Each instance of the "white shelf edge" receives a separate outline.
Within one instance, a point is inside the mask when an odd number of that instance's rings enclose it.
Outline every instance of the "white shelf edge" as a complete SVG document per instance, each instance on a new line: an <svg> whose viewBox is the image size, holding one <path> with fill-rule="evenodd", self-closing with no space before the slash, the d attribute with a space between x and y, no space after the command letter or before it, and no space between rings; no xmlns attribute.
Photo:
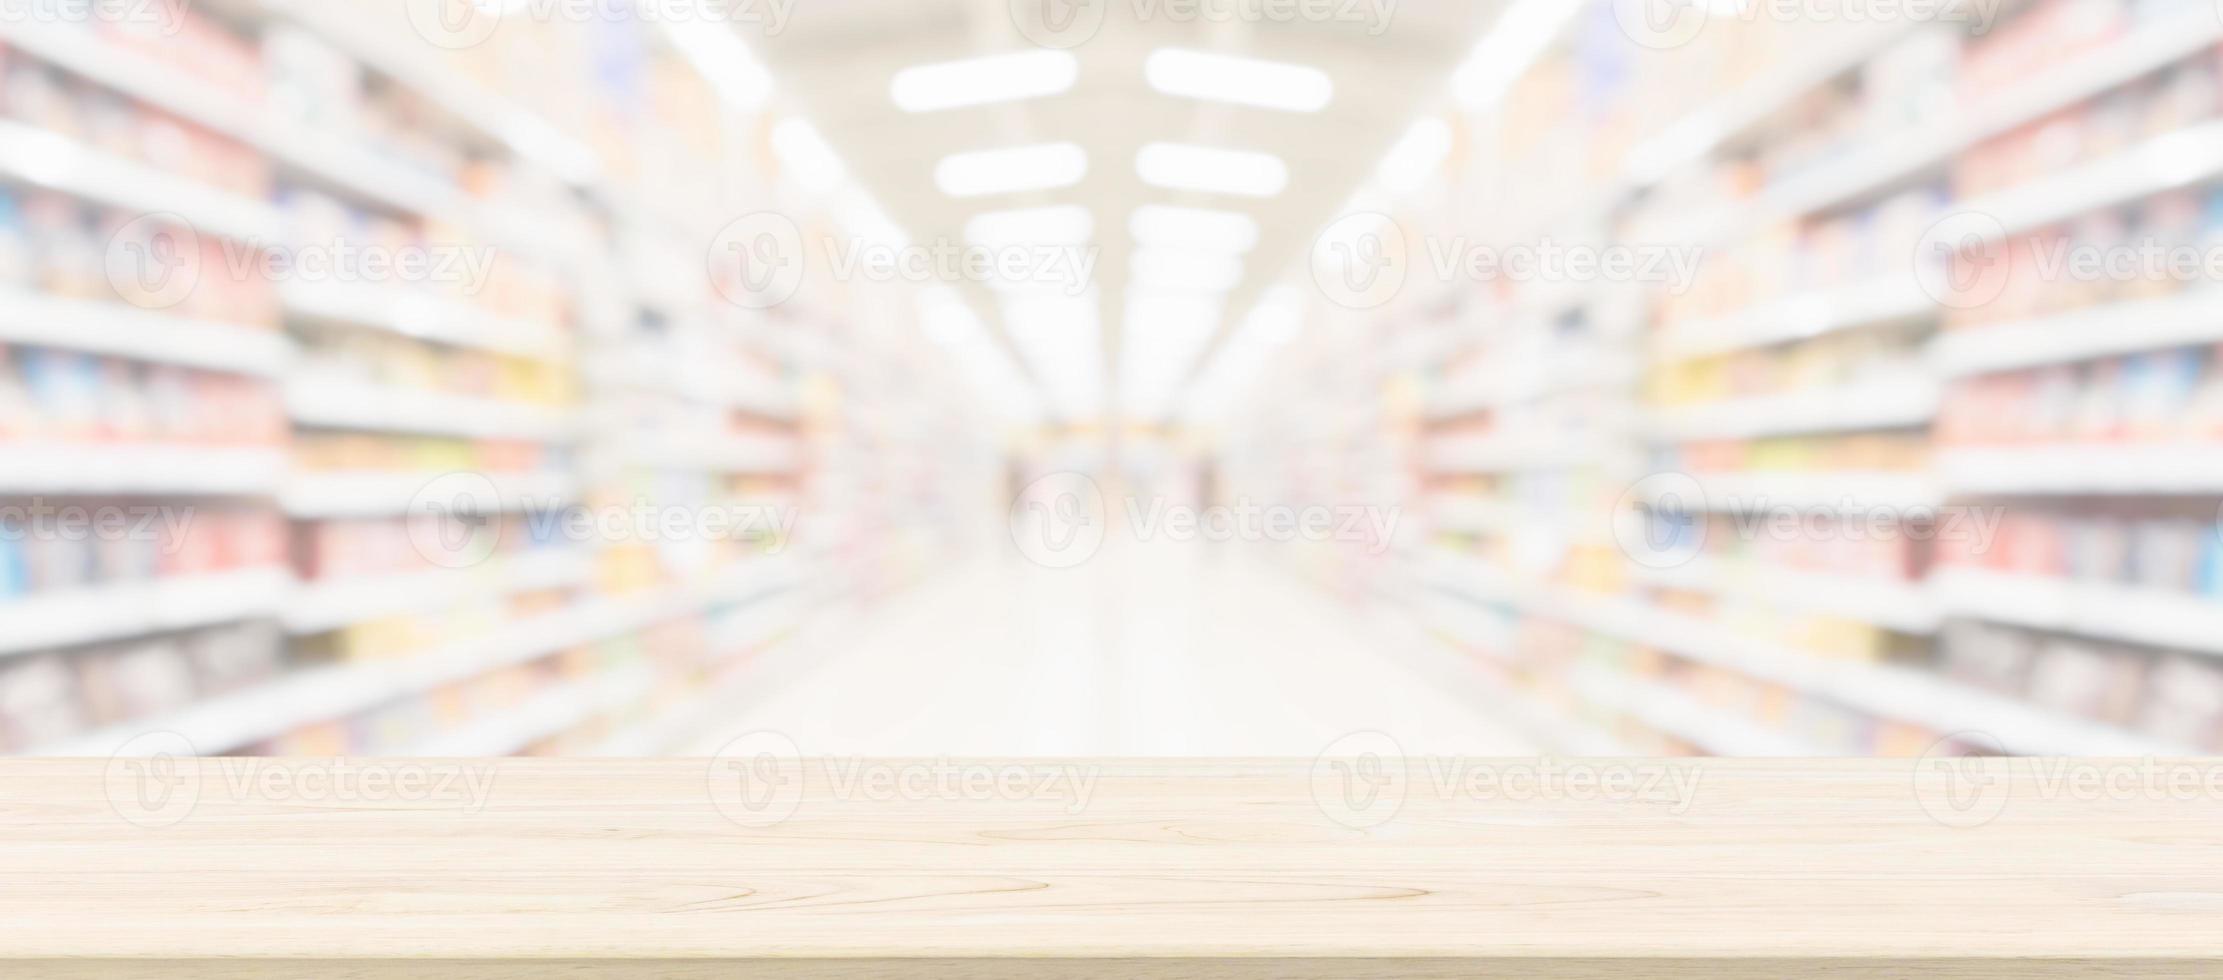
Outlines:
<svg viewBox="0 0 2223 980"><path fill-rule="evenodd" d="M284 568L252 569L83 588L0 600L0 658L251 620L277 617L283 609L291 579Z"/></svg>

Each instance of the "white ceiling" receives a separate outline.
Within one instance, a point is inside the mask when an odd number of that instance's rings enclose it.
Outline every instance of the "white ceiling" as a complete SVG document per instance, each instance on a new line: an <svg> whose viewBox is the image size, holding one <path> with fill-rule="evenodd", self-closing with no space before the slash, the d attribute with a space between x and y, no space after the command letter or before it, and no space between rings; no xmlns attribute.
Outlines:
<svg viewBox="0 0 2223 980"><path fill-rule="evenodd" d="M1200 352L1218 343L1272 282L1291 266L1417 116L1440 102L1451 70L1467 55L1500 3L1495 0L1392 1L1386 30L1366 22L1287 22L1180 17L1186 0L815 0L799 5L784 33L752 40L776 81L786 108L809 119L845 159L852 176L916 242L962 241L966 221L981 212L1057 204L1078 204L1093 212L1099 253L1096 275L1108 407L1118 412L1130 251L1128 216L1143 204L1162 203L1245 211L1259 222L1262 239L1206 341L1189 345ZM1079 83L1063 96L913 115L896 108L890 96L890 79L906 67L1037 48L1014 22L1014 8L1076 2L1105 8L1102 28L1070 51L1082 62ZM1319 67L1336 82L1334 100L1323 112L1304 114L1228 106L1160 95L1144 81L1143 64L1150 51L1167 46L1203 49ZM1290 187L1276 198L1254 199L1166 191L1147 186L1135 174L1140 147L1155 140L1274 152L1290 165ZM1089 153L1089 174L1081 184L1064 190L967 199L949 198L934 183L935 164L955 152L1059 141L1076 142ZM985 321L1008 329L996 294L976 285L965 288L968 300ZM1056 389L1071 373L1028 365L1036 380ZM1258 0L1212 0L1204 9L1259 9ZM1162 414L1163 405L1122 411L1145 417ZM1199 365L1186 362L1173 374L1191 379ZM1373 0L1361 0L1354 10L1373 10Z"/></svg>

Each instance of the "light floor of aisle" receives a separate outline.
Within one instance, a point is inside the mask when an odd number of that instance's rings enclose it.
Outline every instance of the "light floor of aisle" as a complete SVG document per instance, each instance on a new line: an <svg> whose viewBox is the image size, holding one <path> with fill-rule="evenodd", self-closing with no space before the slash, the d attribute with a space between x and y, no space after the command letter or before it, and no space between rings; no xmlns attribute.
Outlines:
<svg viewBox="0 0 2223 980"><path fill-rule="evenodd" d="M1530 741L1497 720L1447 650L1390 629L1271 564L1272 556L1226 550L1223 545L1167 543L1110 549L1079 569L1049 570L1014 558L980 563L935 575L828 637L801 640L768 661L761 691L730 708L695 748L703 755L744 732L773 731L788 735L806 755L902 757L979 756L1312 757L1349 732L1387 732L1408 753L1510 756L1534 754Z"/></svg>

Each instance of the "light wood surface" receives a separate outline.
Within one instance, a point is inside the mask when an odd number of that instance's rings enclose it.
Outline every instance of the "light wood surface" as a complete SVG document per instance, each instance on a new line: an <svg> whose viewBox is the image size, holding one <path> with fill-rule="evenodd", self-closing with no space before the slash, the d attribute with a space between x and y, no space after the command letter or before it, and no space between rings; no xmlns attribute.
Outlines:
<svg viewBox="0 0 2223 980"><path fill-rule="evenodd" d="M0 977L35 977L1159 977L1840 977L2223 976L2223 765L2023 761L1953 774L1908 762L1314 760L958 763L787 760L772 743L745 743L734 760L381 762L206 760L0 761ZM751 810L740 795L747 774L769 803Z"/></svg>

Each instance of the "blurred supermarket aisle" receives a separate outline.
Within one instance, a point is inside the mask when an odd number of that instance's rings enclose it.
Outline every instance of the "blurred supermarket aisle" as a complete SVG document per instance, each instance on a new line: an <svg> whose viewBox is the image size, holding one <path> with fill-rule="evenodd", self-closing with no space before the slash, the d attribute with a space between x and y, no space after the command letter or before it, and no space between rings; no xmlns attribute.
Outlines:
<svg viewBox="0 0 2223 980"><path fill-rule="evenodd" d="M735 703L730 720L695 747L705 755L733 736L763 729L787 734L805 753L843 755L1310 756L1347 733L1370 729L1391 733L1408 751L1502 756L1535 752L1525 737L1491 715L1492 707L1441 683L1399 638L1259 556L1202 545L1154 543L1110 549L1083 568L1053 572L1016 559L986 562L942 575L869 616L844 638L817 640L791 658L822 657L815 667L783 678L763 696Z"/></svg>

